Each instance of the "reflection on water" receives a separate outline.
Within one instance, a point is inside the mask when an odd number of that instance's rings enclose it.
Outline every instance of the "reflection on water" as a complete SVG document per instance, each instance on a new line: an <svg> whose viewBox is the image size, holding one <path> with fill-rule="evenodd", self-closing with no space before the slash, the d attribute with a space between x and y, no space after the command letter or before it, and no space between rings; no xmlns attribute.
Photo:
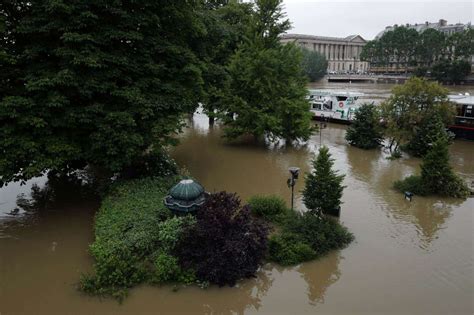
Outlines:
<svg viewBox="0 0 474 315"><path fill-rule="evenodd" d="M319 259L319 260L303 264L298 269L298 271L307 284L307 293L308 299L311 305L316 305L324 302L324 298L327 288L337 281L338 281L341 275L339 268L340 252L331 252L326 256Z"/></svg>
<svg viewBox="0 0 474 315"><path fill-rule="evenodd" d="M93 263L87 249L93 238L93 214L99 205L70 180L45 178L31 180L24 186L10 185L0 190L0 314L148 314L153 313L174 314L312 314L319 312L326 314L473 314L473 219L474 199L460 200L431 197L415 197L411 203L391 188L393 181L418 171L420 160L407 158L389 162L382 150L364 151L347 145L344 139L346 126L330 124L321 134L321 142L329 147L335 161L335 168L346 175L341 220L355 235L356 241L345 249L333 252L321 259L289 268L284 268L268 264L261 269L255 278L242 281L235 287L201 289L194 287L179 289L176 293L171 286L158 287L142 286L132 290L122 306L111 299L100 300L80 294L75 287L81 273L89 271ZM310 169L310 161L320 145L320 134L314 135L306 148L270 147L261 144L231 145L222 140L219 126L209 130L205 115L196 114L181 138L181 144L171 152L180 165L185 167L210 191L225 190L238 193L244 200L255 194L276 194L284 197L289 205L290 191L286 184L289 166L300 166L302 174L296 186L298 208L303 209L300 193L303 187L303 177ZM451 147L451 161L456 171L469 181L474 180L474 142L456 141ZM19 200L24 210L18 217L6 214L17 206L17 195L26 194ZM31 193L34 181L40 186Z"/></svg>

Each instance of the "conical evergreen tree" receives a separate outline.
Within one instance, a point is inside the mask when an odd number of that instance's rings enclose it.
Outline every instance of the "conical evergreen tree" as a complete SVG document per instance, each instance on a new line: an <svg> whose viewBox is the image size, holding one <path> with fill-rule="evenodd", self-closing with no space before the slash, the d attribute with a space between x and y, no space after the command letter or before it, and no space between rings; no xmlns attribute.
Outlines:
<svg viewBox="0 0 474 315"><path fill-rule="evenodd" d="M380 115L375 105L373 104L363 104L356 112L351 126L347 130L346 139L350 144L363 149L371 149L380 146L383 140L383 133L379 123L380 119Z"/></svg>
<svg viewBox="0 0 474 315"><path fill-rule="evenodd" d="M443 139L447 141L449 140L449 136L444 123L441 117L438 113L436 113L429 115L425 116L416 130L415 134L412 140L407 144L406 149L409 152L413 155L418 157L422 157L426 155L430 149L431 145L438 139Z"/></svg>
<svg viewBox="0 0 474 315"><path fill-rule="evenodd" d="M441 137L432 144L432 148L428 152L423 159L423 163L421 166L421 180L425 189L430 193L455 197L465 197L469 194L469 190L463 180L456 175L449 164L449 160L448 143L446 139Z"/></svg>
<svg viewBox="0 0 474 315"><path fill-rule="evenodd" d="M338 175L337 172L332 169L334 162L327 147L324 146L319 149L319 154L317 158L312 161L313 171L305 177L305 187L303 191L303 200L306 207L315 214L328 213L332 212L340 206L343 189L346 187L341 184L344 178L344 175Z"/></svg>

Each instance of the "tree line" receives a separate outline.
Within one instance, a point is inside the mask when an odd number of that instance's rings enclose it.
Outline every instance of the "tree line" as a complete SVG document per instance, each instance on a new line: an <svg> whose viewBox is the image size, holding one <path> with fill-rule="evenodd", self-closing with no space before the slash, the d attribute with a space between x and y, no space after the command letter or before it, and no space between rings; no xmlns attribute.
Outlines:
<svg viewBox="0 0 474 315"><path fill-rule="evenodd" d="M425 75L427 71L431 71L432 76L439 80L459 81L470 72L470 59L474 52L474 30L469 28L461 32L454 33L449 35L432 28L427 29L420 33L414 29L408 28L400 25L393 30L386 32L379 38L368 42L364 47L361 54L362 59L369 62L372 66L383 67L395 66L397 70L407 72L409 68L414 70L419 75Z"/></svg>
<svg viewBox="0 0 474 315"><path fill-rule="evenodd" d="M114 174L132 166L143 157L175 142L175 135L181 131L185 114L193 113L200 103L212 121L220 119L229 138L250 134L256 137L284 138L290 141L307 139L311 133L310 118L305 99L307 79L302 70L302 51L293 44L281 45L278 36L291 27L282 10L281 0L258 0L249 4L234 0L156 1L116 1L112 3L88 0L69 2L46 0L7 0L0 3L0 123L0 185L13 181L23 181L51 170L65 172L89 166Z"/></svg>

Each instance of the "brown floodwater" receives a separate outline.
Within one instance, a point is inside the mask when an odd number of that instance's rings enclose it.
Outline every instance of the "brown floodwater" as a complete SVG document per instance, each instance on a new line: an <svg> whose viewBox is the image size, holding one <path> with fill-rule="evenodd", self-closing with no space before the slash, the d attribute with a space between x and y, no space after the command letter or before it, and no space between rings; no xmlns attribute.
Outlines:
<svg viewBox="0 0 474 315"><path fill-rule="evenodd" d="M242 281L234 288L184 288L174 292L171 286L155 287L141 286L130 291L130 295L122 305L113 300L85 296L75 289L81 273L91 270L92 260L87 251L93 239L93 215L99 203L80 197L76 186L61 189L59 201L49 203L40 211L13 216L6 214L14 208L17 194L28 194L34 181L44 187L46 178L31 179L25 186L10 185L0 190L0 314L309 314L473 314L474 269L473 224L474 198L463 200L433 197L427 198L415 197L411 203L391 188L393 181L418 171L419 159L406 158L394 161L386 160L387 153L382 150L365 151L348 146L344 140L346 126L330 124L322 133L322 143L328 146L335 160L335 168L346 175L341 220L355 235L355 242L318 260L287 268L266 264L254 279ZM209 129L205 115L196 114L182 136L180 145L171 153L181 166L186 168L210 191L225 190L238 193L244 200L255 194L278 194L290 202L290 192L286 184L289 166L299 166L304 176L310 169L310 161L320 144L319 134L314 135L306 147L288 148L251 144L228 144L222 139L220 127ZM456 141L450 148L452 165L469 183L474 180L474 142ZM303 183L302 176L296 185L298 209L303 209L300 196ZM377 86L375 94L385 92Z"/></svg>

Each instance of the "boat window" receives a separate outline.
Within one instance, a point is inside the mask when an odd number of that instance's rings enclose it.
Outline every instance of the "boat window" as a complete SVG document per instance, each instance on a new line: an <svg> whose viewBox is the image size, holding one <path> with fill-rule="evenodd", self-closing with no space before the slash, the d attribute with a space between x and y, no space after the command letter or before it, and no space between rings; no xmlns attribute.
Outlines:
<svg viewBox="0 0 474 315"><path fill-rule="evenodd" d="M340 101L345 101L347 98L347 96L336 96L337 100Z"/></svg>
<svg viewBox="0 0 474 315"><path fill-rule="evenodd" d="M328 102L323 104L323 109L326 110L332 110L332 101L330 101Z"/></svg>
<svg viewBox="0 0 474 315"><path fill-rule="evenodd" d="M312 106L312 108L317 110L321 110L321 104L319 103L313 103Z"/></svg>

